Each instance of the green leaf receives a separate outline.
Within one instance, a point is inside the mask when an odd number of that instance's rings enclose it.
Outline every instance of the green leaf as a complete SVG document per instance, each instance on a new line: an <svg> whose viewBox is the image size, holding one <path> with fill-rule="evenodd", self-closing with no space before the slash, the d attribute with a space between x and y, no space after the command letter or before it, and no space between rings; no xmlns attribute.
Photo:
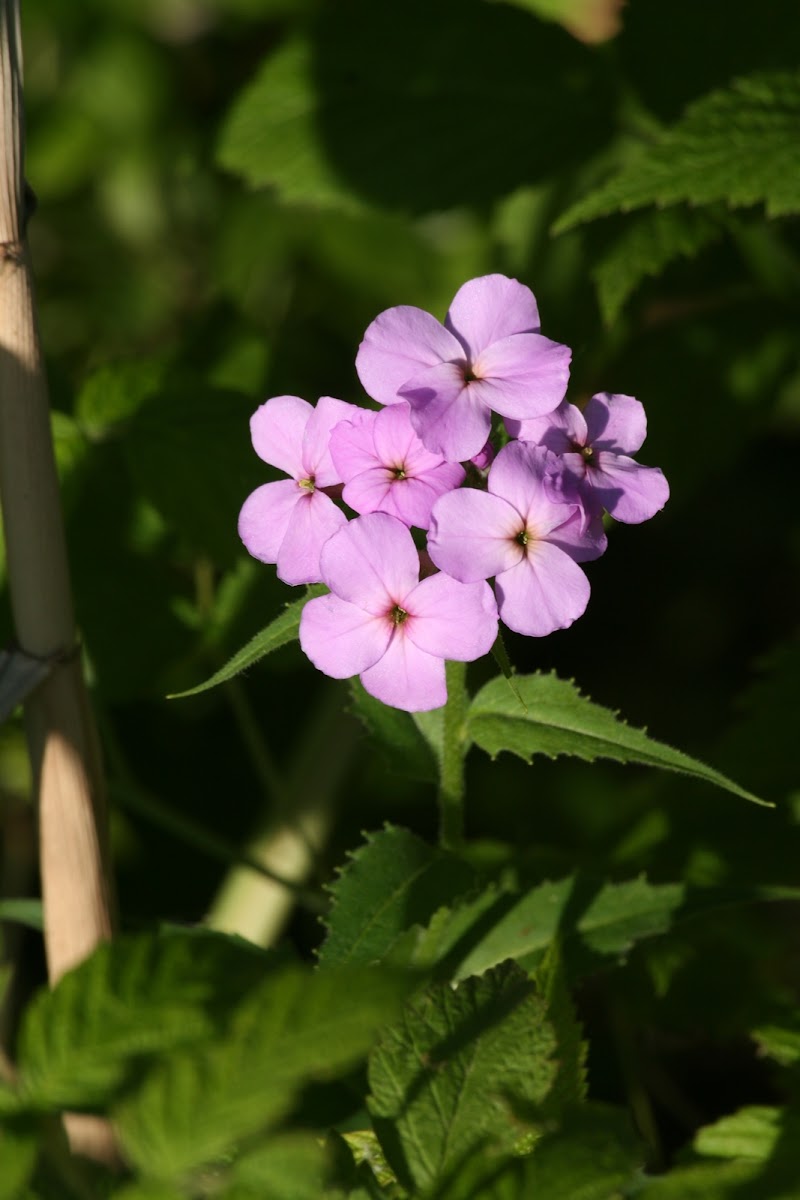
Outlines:
<svg viewBox="0 0 800 1200"><path fill-rule="evenodd" d="M800 72L772 71L741 78L730 87L710 93L689 106L680 121L652 145L646 147L605 184L572 206L555 224L556 233L612 212L627 211L653 204L664 206L684 202L695 204L727 203L731 207L765 204L768 217L800 212Z"/></svg>
<svg viewBox="0 0 800 1200"><path fill-rule="evenodd" d="M604 42L617 34L622 25L619 0L509 0L516 6L529 11L544 20L556 21L580 40L592 44Z"/></svg>
<svg viewBox="0 0 800 1200"><path fill-rule="evenodd" d="M549 1018L552 1022L557 1045L556 1052L558 1071L551 1090L550 1101L559 1112L581 1104L586 1098L586 1059L588 1046L582 1037L582 1031L567 984L567 979L558 942L553 940L536 972L535 981L546 1003Z"/></svg>
<svg viewBox="0 0 800 1200"><path fill-rule="evenodd" d="M437 778L437 766L429 745L418 729L410 713L389 706L377 700L366 691L356 676L350 683L351 697L351 708L384 752L392 769L407 777L427 782L435 782Z"/></svg>
<svg viewBox="0 0 800 1200"><path fill-rule="evenodd" d="M415 980L395 972L360 969L321 970L314 973L293 965L271 975L241 1005L230 1020L225 1037L213 1045L173 1054L152 1071L139 1091L121 1104L115 1115L125 1151L131 1162L159 1179L179 1178L187 1171L225 1159L244 1140L270 1127L291 1108L301 1087L313 1081L332 1079L356 1066L371 1047L379 1027L396 1018L402 1002Z"/></svg>
<svg viewBox="0 0 800 1200"><path fill-rule="evenodd" d="M544 1109L559 1073L557 1036L547 1010L547 999L516 965L510 963L453 988L449 985L435 986L408 1007L401 1022L386 1032L370 1057L369 1078L371 1093L368 1104L387 1159L404 1187L429 1188L476 1146L483 1145L489 1155L511 1150L520 1139L521 1127L512 1119L513 1103Z"/></svg>
<svg viewBox="0 0 800 1200"><path fill-rule="evenodd" d="M24 1189L35 1167L38 1151L39 1138L36 1127L23 1119L11 1119L5 1118L0 1127L0 1200L21 1200L25 1194Z"/></svg>
<svg viewBox="0 0 800 1200"><path fill-rule="evenodd" d="M558 1131L546 1135L537 1143L532 1156L525 1164L525 1183L528 1189L520 1193L520 1200L530 1197L540 1197L547 1200L611 1200L623 1194L624 1185L632 1183L643 1161L644 1152L635 1135L629 1114L624 1110L596 1104L571 1111Z"/></svg>
<svg viewBox="0 0 800 1200"><path fill-rule="evenodd" d="M319 1138L307 1133L291 1132L276 1136L240 1158L234 1165L230 1174L230 1190L224 1194L232 1200L262 1199L267 1196L271 1200L321 1200L331 1166L331 1156L327 1147Z"/></svg>
<svg viewBox="0 0 800 1200"><path fill-rule="evenodd" d="M156 360L145 360L102 367L87 378L78 395L76 402L75 417L89 439L98 440L117 432L119 427L129 421L142 405L158 391L164 374L164 365Z"/></svg>
<svg viewBox="0 0 800 1200"><path fill-rule="evenodd" d="M0 901L0 921L5 921L18 923L40 932L43 928L43 913L41 900L29 898L7 898Z"/></svg>
<svg viewBox="0 0 800 1200"><path fill-rule="evenodd" d="M223 126L216 151L221 166L243 176L251 186L275 188L285 204L335 206L353 211L366 203L390 210L439 211L469 203L475 206L506 195L521 183L546 176L566 161L580 162L607 130L609 91L591 54L551 26L541 25L506 5L490 5L474 0L406 0L402 19L387 38L383 11L370 0L340 0L333 10L324 5L304 38L290 39L273 52L235 102ZM480 45L481 71L466 68ZM553 122L550 105L558 92L558 122ZM481 146L480 169L475 166L476 147Z"/></svg>
<svg viewBox="0 0 800 1200"><path fill-rule="evenodd" d="M738 1162L705 1162L675 1169L664 1175L645 1179L646 1183L636 1195L646 1200L796 1200L797 1193L794 1188L790 1191L775 1191L762 1188L759 1181L761 1168L750 1163Z"/></svg>
<svg viewBox="0 0 800 1200"><path fill-rule="evenodd" d="M605 958L625 955L639 940L661 934L703 914L730 907L774 900L800 899L800 888L692 888L682 883L652 884L642 878L611 884L578 873L556 882L546 882L520 894L494 886L439 911L424 931L415 931L415 943L406 960L415 966L428 968L437 963L455 980L480 973L511 957L528 970L536 968L548 946L557 939L571 977L597 967Z"/></svg>
<svg viewBox="0 0 800 1200"><path fill-rule="evenodd" d="M237 517L247 494L265 481L265 467L252 449L248 425L254 406L252 398L231 390L211 387L197 378L182 376L165 378L159 391L138 408L128 423L119 445L135 488L169 524L178 529L193 553L209 555L216 564L231 565L241 553L241 544L236 534Z"/></svg>
<svg viewBox="0 0 800 1200"><path fill-rule="evenodd" d="M723 1117L714 1123L698 1130L693 1141L694 1148L699 1154L719 1158L735 1158L765 1161L770 1158L778 1142L782 1130L783 1111L776 1107L754 1105L743 1108L732 1114Z"/></svg>
<svg viewBox="0 0 800 1200"><path fill-rule="evenodd" d="M621 233L599 259L592 273L603 318L607 325L613 324L627 300L645 277L658 275L670 262L679 257L692 257L724 233L724 225L706 210L694 211L684 206L676 206L665 210L653 209L630 218Z"/></svg>
<svg viewBox="0 0 800 1200"><path fill-rule="evenodd" d="M629 726L610 710L595 704L581 695L573 684L554 675L538 674L516 677L516 683L525 705L523 709L503 678L493 679L477 693L470 707L467 720L467 731L472 740L493 756L506 749L529 762L536 753L554 758L565 753L592 762L601 757L624 763L634 762L684 774L706 781L743 798L759 804L765 803L717 771L669 746L649 738L644 731Z"/></svg>
<svg viewBox="0 0 800 1200"><path fill-rule="evenodd" d="M368 964L384 957L402 932L414 925L426 922L446 899L472 885L474 877L470 869L455 857L430 845L404 829L388 826L380 832L368 835L366 843L351 854L337 881L331 886L332 906L325 922L329 933L319 953L320 962L326 966L354 963Z"/></svg>
<svg viewBox="0 0 800 1200"><path fill-rule="evenodd" d="M325 594L328 589L322 584L308 586L304 597L287 605L284 611L266 627L256 635L221 668L206 681L190 689L170 695L167 699L180 699L201 693L228 681L267 655L296 639L299 635L300 618L305 603L313 597Z"/></svg>
<svg viewBox="0 0 800 1200"><path fill-rule="evenodd" d="M800 1015L792 1014L793 1019L789 1017L780 1023L760 1026L752 1031L752 1036L761 1048L762 1052L783 1066L793 1067L800 1063Z"/></svg>
<svg viewBox="0 0 800 1200"><path fill-rule="evenodd" d="M172 930L158 934L124 937L99 947L90 958L65 975L51 991L41 990L26 1011L18 1047L21 1101L36 1109L81 1108L105 1103L126 1085L141 1062L181 1045L195 1045L222 1029L235 1002L273 967L277 959L241 940L206 931Z"/></svg>

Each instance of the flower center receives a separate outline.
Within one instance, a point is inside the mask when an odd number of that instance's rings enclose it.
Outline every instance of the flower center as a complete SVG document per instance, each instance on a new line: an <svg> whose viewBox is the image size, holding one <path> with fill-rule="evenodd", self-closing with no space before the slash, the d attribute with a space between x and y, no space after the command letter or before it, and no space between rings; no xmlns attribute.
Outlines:
<svg viewBox="0 0 800 1200"><path fill-rule="evenodd" d="M315 490L315 481L313 476L298 480L298 486L303 489L312 492Z"/></svg>
<svg viewBox="0 0 800 1200"><path fill-rule="evenodd" d="M594 456L594 449L590 446L583 446L578 448L578 451L583 459L587 464L591 464Z"/></svg>
<svg viewBox="0 0 800 1200"><path fill-rule="evenodd" d="M524 528L516 534L515 540L521 547L526 547L529 541L529 532Z"/></svg>
<svg viewBox="0 0 800 1200"><path fill-rule="evenodd" d="M403 624L408 617L409 613L398 605L394 605L389 614L395 626Z"/></svg>
<svg viewBox="0 0 800 1200"><path fill-rule="evenodd" d="M403 480L407 478L407 474L404 466L400 465L393 468L393 473L396 480Z"/></svg>

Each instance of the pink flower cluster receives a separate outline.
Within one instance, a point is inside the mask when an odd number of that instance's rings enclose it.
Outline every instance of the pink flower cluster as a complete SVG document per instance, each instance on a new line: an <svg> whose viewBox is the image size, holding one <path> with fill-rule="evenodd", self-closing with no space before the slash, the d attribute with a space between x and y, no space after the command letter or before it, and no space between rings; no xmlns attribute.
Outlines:
<svg viewBox="0 0 800 1200"><path fill-rule="evenodd" d="M406 305L386 310L371 323L357 354L356 368L367 395L385 407L377 412L325 396L314 407L296 396L278 396L261 405L250 422L253 446L261 458L290 477L262 485L246 499L239 518L240 538L254 557L277 566L278 576L288 584L324 582L330 593L306 602L300 622L300 645L317 668L336 679L359 675L367 691L387 704L414 712L437 708L446 702L445 660L473 661L492 649L500 620L518 633L539 637L570 625L585 611L591 589L580 563L599 557L606 548L603 511L626 524L645 521L664 506L670 491L661 471L633 461L647 434L643 406L631 396L599 393L582 410L565 401L571 350L540 335L537 303L527 286L498 274L470 280L457 292L443 325L427 312ZM495 454L491 414L504 418L495 430L508 442ZM424 534L412 537L411 528L427 532L427 553L418 549ZM338 500L358 515L348 519Z"/></svg>

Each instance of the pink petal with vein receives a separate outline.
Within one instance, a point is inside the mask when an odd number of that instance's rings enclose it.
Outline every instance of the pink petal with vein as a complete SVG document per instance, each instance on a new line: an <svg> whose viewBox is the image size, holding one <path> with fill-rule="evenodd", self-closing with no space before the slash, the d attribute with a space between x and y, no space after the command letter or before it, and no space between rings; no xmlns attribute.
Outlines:
<svg viewBox="0 0 800 1200"><path fill-rule="evenodd" d="M457 339L429 313L411 306L400 306L387 310L378 316L368 327L356 357L356 370L367 394L382 404L394 404L403 398L398 391L406 381L426 367L451 360L463 360L463 349Z"/></svg>
<svg viewBox="0 0 800 1200"><path fill-rule="evenodd" d="M314 411L310 403L296 396L285 395L271 398L259 407L250 419L252 444L257 453L265 462L282 470L296 479L303 478L302 450L303 438L306 426Z"/></svg>
<svg viewBox="0 0 800 1200"><path fill-rule="evenodd" d="M402 634L402 627L398 627L384 656L373 666L361 674L361 680L366 690L382 702L410 712L431 710L443 706L447 698L444 660L430 655L421 650L407 637Z"/></svg>
<svg viewBox="0 0 800 1200"><path fill-rule="evenodd" d="M354 519L325 545L321 558L321 578L334 593L376 615L384 615L396 604L400 605L419 580L419 557L408 529L395 517L376 512Z"/></svg>
<svg viewBox="0 0 800 1200"><path fill-rule="evenodd" d="M501 620L511 629L524 635L540 637L570 625L584 612L590 595L589 583L583 572L565 552L546 542L538 542L530 551L526 559L517 566L497 577L495 586Z"/></svg>
<svg viewBox="0 0 800 1200"><path fill-rule="evenodd" d="M445 574L440 573L423 580L409 595L406 602L409 617L405 627L406 636L422 651L447 659L471 661L489 652L496 638L498 626L497 608L494 596L488 585L482 581L465 585Z"/></svg>
<svg viewBox="0 0 800 1200"><path fill-rule="evenodd" d="M348 678L369 668L383 656L391 640L394 627L388 618L376 616L331 594L309 600L302 610L300 625L300 647L317 668L333 678Z"/></svg>
<svg viewBox="0 0 800 1200"><path fill-rule="evenodd" d="M277 575L284 582L291 585L321 581L320 553L327 540L346 524L346 518L329 497L319 490L304 492L292 512L277 556Z"/></svg>
<svg viewBox="0 0 800 1200"><path fill-rule="evenodd" d="M293 479L266 483L255 490L246 500L239 514L238 525L239 536L250 554L264 563L275 563L293 510L305 493Z"/></svg>
<svg viewBox="0 0 800 1200"><path fill-rule="evenodd" d="M492 274L468 281L457 291L444 323L461 341L471 361L484 350L494 342L514 334L538 331L540 324L537 304L532 292L518 281L499 274Z"/></svg>

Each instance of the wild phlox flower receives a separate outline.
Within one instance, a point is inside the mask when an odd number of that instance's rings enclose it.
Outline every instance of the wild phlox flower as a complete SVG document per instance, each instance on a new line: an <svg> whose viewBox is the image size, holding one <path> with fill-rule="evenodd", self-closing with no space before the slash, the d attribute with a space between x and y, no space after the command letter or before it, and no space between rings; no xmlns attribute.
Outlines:
<svg viewBox="0 0 800 1200"><path fill-rule="evenodd" d="M500 618L514 631L531 636L543 636L573 623L585 610L590 594L589 582L577 563L598 557L607 546L601 523L595 520L588 527L579 506L552 498L546 482L555 465L554 455L545 448L512 441L499 452L488 474L488 492L464 488L441 497L433 507L428 543L429 556L440 569L465 584L494 577Z"/></svg>
<svg viewBox="0 0 800 1200"><path fill-rule="evenodd" d="M378 511L395 516L409 526L428 529L432 505L439 496L459 486L465 478L465 471L459 464L448 462L425 448L412 427L408 404L396 404L377 412L361 410L358 419L340 422L332 432L330 443L331 456L344 485L343 500L360 515Z"/></svg>
<svg viewBox="0 0 800 1200"><path fill-rule="evenodd" d="M564 402L550 414L537 419L505 422L512 436L547 447L560 456L560 471L551 478L556 492L560 492L566 500L580 501L589 518L607 510L618 522L639 523L650 518L663 507L669 497L669 486L661 470L637 464L631 456L639 450L646 438L647 424L643 406L636 398L621 394L601 393L593 396L583 410Z"/></svg>
<svg viewBox="0 0 800 1200"><path fill-rule="evenodd" d="M538 308L532 292L517 281L495 273L466 282L457 292L443 325L430 314L413 306L399 306L382 312L368 327L356 358L357 371L367 394L383 405L409 402L412 424L427 449L450 461L464 461L481 452L490 433L492 411L516 420L534 418L552 411L564 397L569 373L570 349L541 335Z"/></svg>
<svg viewBox="0 0 800 1200"><path fill-rule="evenodd" d="M317 669L337 679L359 675L366 690L382 702L409 711L424 711L440 707L446 702L445 659L471 661L489 652L498 631L497 608L490 588L483 580L464 584L441 572L419 581L420 559L408 529L398 518L378 512L358 517L330 538L320 553L321 574L331 593L306 602L300 620L300 645Z"/></svg>
<svg viewBox="0 0 800 1200"><path fill-rule="evenodd" d="M319 555L324 543L347 522L345 515L322 490L342 482L330 456L329 441L332 428L355 411L354 406L332 397L323 396L315 407L299 397L284 395L270 399L258 408L251 419L250 425L253 448L265 462L286 472L291 478L263 484L248 497L239 513L238 534L251 555L266 563L276 563L278 578L290 585L320 582Z"/></svg>

